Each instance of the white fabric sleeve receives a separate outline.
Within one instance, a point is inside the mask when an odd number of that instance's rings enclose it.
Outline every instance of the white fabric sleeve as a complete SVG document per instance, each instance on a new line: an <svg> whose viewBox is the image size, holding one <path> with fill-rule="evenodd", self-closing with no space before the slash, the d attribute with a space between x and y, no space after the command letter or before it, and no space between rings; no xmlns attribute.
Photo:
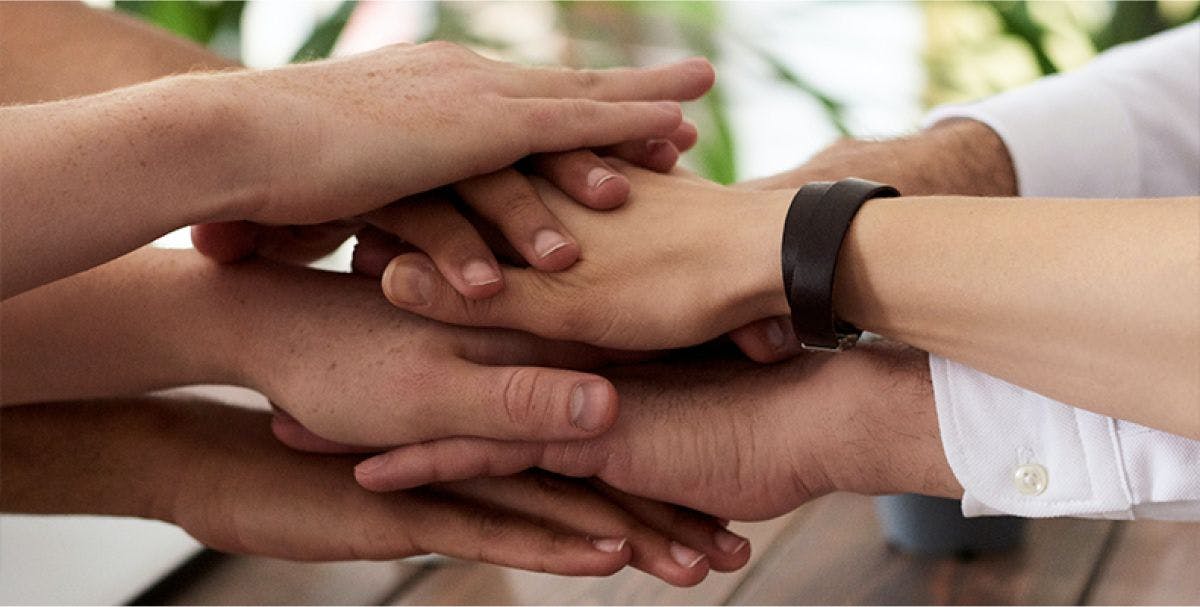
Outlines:
<svg viewBox="0 0 1200 607"><path fill-rule="evenodd" d="M1101 198L1179 196L1200 194L1200 24L1191 24L1133 44L1118 46L1076 71L1046 78L1029 85L972 104L943 106L932 111L923 122L928 125L951 118L970 118L987 124L1002 138L1013 160L1020 196Z"/></svg>
<svg viewBox="0 0 1200 607"><path fill-rule="evenodd" d="M1077 516L1104 518L1161 518L1183 520L1200 520L1200 442L1068 406L955 362L930 355L930 369L942 440L949 465L965 490L962 510L966 516L1009 514L1028 517Z"/></svg>
<svg viewBox="0 0 1200 607"><path fill-rule="evenodd" d="M1071 407L932 354L930 362L941 433L948 461L964 489L963 510L967 516L1010 514L1030 517L1071 516L1200 520L1200 442ZM1193 24L1103 54L1085 68L972 104L938 108L927 117L926 125L950 118L971 118L987 124L1002 138L1013 160L1019 191L1022 196L1103 198L1200 195L1200 24Z"/></svg>

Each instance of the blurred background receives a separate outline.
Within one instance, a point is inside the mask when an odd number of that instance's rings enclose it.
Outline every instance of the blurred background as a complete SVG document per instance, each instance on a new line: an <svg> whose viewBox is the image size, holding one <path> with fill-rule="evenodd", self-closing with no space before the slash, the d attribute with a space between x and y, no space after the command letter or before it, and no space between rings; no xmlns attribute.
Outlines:
<svg viewBox="0 0 1200 607"><path fill-rule="evenodd" d="M1200 18L1200 0L1048 2L662 2L214 1L196 0L145 2L89 0L90 5L131 13L256 68L361 52L391 43L444 39L462 43L485 55L520 63L598 67L659 63L701 54L716 63L719 77L714 91L685 109L702 136L684 162L712 180L728 183L792 168L840 136L884 138L912 131L930 107L985 96L1082 65L1100 51ZM443 584L427 564L355 564L306 565L250 559L217 563L210 552L188 575L201 571L210 580L209 593L142 596L147 603L172 598L186 602L376 602L397 598L397 588L409 588L418 602L479 598L494 602L714 602L739 597L719 579L687 594L639 594L647 578L634 574L605 582L544 581L526 574L479 569L469 583ZM0 603L121 603L132 599L201 549L177 529L151 522L0 516ZM982 577L995 588L982 602L1038 601L1055 603L1074 602L1076 595L1028 595L1036 589L1071 588L1073 562L1115 541L1107 521L1062 522L1043 547L1035 535L1023 558L1036 560L1022 578ZM830 543L877 540L869 504L838 503L745 532L761 538L819 519L823 508L831 518L792 538L796 559L820 553ZM786 592L761 581L750 585L752 602L789 601ZM823 563L832 571L860 567L896 577L896 565L861 560L851 563ZM870 602L870 594L829 594L827 600ZM963 595L931 594L916 602L963 601ZM790 565L776 577L795 582L806 574ZM186 234L177 233L159 242L167 246L188 246ZM938 564L942 591L954 571ZM834 520L848 520L844 536L834 536ZM419 594L423 587L461 594ZM797 599L821 602L819 594Z"/></svg>
<svg viewBox="0 0 1200 607"><path fill-rule="evenodd" d="M1033 2L1002 0L971 2L402 2L248 2L189 0L165 2L92 2L136 14L254 67L274 67L288 62L363 51L390 43L443 39L462 43L486 55L522 63L599 67L655 63L692 55L705 55L718 66L719 82L714 92L688 109L700 129L702 140L688 160L691 167L714 180L726 183L793 167L837 136L886 137L915 128L923 111L937 104L974 99L1078 66L1113 45L1144 37L1200 17L1200 2L1193 0L1133 2Z"/></svg>

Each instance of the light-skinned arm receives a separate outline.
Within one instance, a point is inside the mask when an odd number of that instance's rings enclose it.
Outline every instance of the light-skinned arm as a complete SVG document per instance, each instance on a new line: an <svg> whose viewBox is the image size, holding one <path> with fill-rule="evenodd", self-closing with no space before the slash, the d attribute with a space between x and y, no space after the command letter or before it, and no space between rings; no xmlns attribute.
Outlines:
<svg viewBox="0 0 1200 607"><path fill-rule="evenodd" d="M841 249L835 288L835 314L863 328L963 363L1062 402L1190 437L1200 437L1200 376L1200 322L1194 304L1200 297L1200 198L1095 201L938 196L879 199L863 205ZM606 215L549 203L592 251L575 267L555 275L521 268L506 268L507 291L484 304L466 300L447 287L419 252L398 257L388 268L382 282L391 302L407 310L451 323L520 328L548 337L578 340L613 348L646 349L697 344L754 321L789 314L782 286L779 249L784 218L794 190L736 191L682 177L664 177L628 168L635 190L629 205Z"/></svg>
<svg viewBox="0 0 1200 607"><path fill-rule="evenodd" d="M661 68L582 73L568 70L519 67L493 62L446 42L423 45L388 48L350 58L266 70L181 75L85 97L0 108L4 223L0 286L5 297L111 259L173 229L195 223L241 220L270 224L315 224L359 215L420 191L496 171L531 153L562 151L673 135L682 120L677 102L642 99L685 98L702 93L712 82L711 66L699 59Z"/></svg>

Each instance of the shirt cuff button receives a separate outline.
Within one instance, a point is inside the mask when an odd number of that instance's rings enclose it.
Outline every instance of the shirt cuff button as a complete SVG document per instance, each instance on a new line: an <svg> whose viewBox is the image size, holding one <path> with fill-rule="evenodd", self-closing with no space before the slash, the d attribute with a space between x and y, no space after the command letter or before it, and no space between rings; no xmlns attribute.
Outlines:
<svg viewBox="0 0 1200 607"><path fill-rule="evenodd" d="M1016 488L1022 495L1030 496L1034 496L1042 494L1048 486L1048 473L1045 467L1038 464L1025 464L1015 468L1013 476L1013 481Z"/></svg>

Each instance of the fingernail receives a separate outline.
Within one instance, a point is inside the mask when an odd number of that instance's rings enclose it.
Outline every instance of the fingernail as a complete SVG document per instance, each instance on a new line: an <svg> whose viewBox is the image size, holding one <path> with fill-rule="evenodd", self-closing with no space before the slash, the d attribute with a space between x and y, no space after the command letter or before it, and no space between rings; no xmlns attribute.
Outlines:
<svg viewBox="0 0 1200 607"><path fill-rule="evenodd" d="M663 149L663 148L670 143L664 139L651 139L646 142L646 146L648 155L654 155Z"/></svg>
<svg viewBox="0 0 1200 607"><path fill-rule="evenodd" d="M626 538L601 538L599 539L593 539L592 543L599 551L607 553L616 553L621 551L626 543Z"/></svg>
<svg viewBox="0 0 1200 607"><path fill-rule="evenodd" d="M718 530L714 535L714 542L722 551L728 554L734 554L740 551L748 545L748 540L730 532L722 530Z"/></svg>
<svg viewBox="0 0 1200 607"><path fill-rule="evenodd" d="M357 474L369 475L378 470L384 462L382 458L378 457L373 457L359 463L354 467Z"/></svg>
<svg viewBox="0 0 1200 607"><path fill-rule="evenodd" d="M533 243L535 252L540 259L548 256L563 247L567 246L568 242L562 235L553 230L547 229L543 229L535 233Z"/></svg>
<svg viewBox="0 0 1200 607"><path fill-rule="evenodd" d="M616 177L617 176L610 171L601 167L595 167L588 172L587 177L587 183L589 188L593 189L597 189L606 182Z"/></svg>
<svg viewBox="0 0 1200 607"><path fill-rule="evenodd" d="M572 425L586 431L594 431L598 429L606 422L608 415L606 400L608 395L606 386L600 381L591 381L577 384L571 393L570 410L570 420Z"/></svg>
<svg viewBox="0 0 1200 607"><path fill-rule="evenodd" d="M688 568L693 568L705 558L704 554L676 542L672 542L669 549L671 555L673 560L683 567Z"/></svg>
<svg viewBox="0 0 1200 607"><path fill-rule="evenodd" d="M766 339L771 348L775 350L779 350L783 348L786 341L784 319L777 319L766 326ZM790 330L790 326L785 328Z"/></svg>
<svg viewBox="0 0 1200 607"><path fill-rule="evenodd" d="M467 283L473 286L480 286L494 283L499 281L501 277L499 273L492 265L485 261L480 259L474 259L465 263L462 269L462 276Z"/></svg>
<svg viewBox="0 0 1200 607"><path fill-rule="evenodd" d="M392 287L389 295L398 303L411 306L420 306L428 304L432 287L432 282L426 271L411 264L390 264L385 273L385 278Z"/></svg>

